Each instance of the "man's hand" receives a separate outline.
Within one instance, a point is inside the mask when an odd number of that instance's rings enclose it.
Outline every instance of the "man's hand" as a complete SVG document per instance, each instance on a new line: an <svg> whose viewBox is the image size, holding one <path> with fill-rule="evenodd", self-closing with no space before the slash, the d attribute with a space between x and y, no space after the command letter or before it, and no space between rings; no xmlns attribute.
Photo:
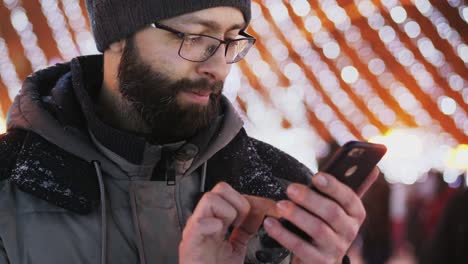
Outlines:
<svg viewBox="0 0 468 264"><path fill-rule="evenodd" d="M204 195L195 209L193 214L189 219L183 233L183 237L179 247L180 264L192 264L196 263L205 264L216 264L221 263L225 264L244 263L248 241L254 236L261 225L266 214L276 217L274 210L276 207L274 201L257 197L241 195L226 183L219 183L212 190ZM225 239L229 226L234 226L234 228L229 238Z"/></svg>
<svg viewBox="0 0 468 264"><path fill-rule="evenodd" d="M286 229L275 219L271 217L265 218L264 227L269 235L294 254L294 263L341 263L341 260L354 240L366 216L365 210L360 198L378 177L379 169L374 169L365 185L356 193L330 175L323 173L319 173L312 178L313 185L321 192L329 197L323 196L304 185L292 184L287 188L287 193L291 201L281 201L277 203L277 208L282 217L288 220L308 234L314 241L304 241Z"/></svg>

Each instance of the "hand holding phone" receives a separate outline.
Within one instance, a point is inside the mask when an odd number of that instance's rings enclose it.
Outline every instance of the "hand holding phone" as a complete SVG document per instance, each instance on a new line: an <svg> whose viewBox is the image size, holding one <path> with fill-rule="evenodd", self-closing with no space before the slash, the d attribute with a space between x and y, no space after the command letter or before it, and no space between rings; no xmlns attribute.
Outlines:
<svg viewBox="0 0 468 264"><path fill-rule="evenodd" d="M366 186L366 181L369 181L368 177L377 164L386 152L386 148L384 145L359 141L350 141L338 149L332 157L320 170L335 177L359 194L363 191L362 188ZM311 238L307 234L285 219L279 219L283 226L303 239L310 242ZM266 247L281 247L278 243L270 237L267 237L261 241ZM314 186L310 184L309 187L316 190ZM309 178L308 182L313 182Z"/></svg>
<svg viewBox="0 0 468 264"><path fill-rule="evenodd" d="M337 150L328 162L326 162L320 171L327 173L335 177L342 182L358 193L370 174L374 168L384 155L386 152L386 147L381 144L372 143L360 141L349 141Z"/></svg>

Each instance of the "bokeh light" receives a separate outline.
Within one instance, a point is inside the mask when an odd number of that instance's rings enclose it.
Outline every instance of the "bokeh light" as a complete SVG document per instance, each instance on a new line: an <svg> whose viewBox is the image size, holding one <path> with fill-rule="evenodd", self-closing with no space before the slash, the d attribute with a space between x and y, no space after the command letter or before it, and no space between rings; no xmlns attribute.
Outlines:
<svg viewBox="0 0 468 264"><path fill-rule="evenodd" d="M419 24L413 21L409 21L409 22L405 24L405 30L407 34L410 38L414 38L418 37L421 32L421 28L420 28Z"/></svg>
<svg viewBox="0 0 468 264"><path fill-rule="evenodd" d="M468 7L463 7L461 10L462 17L465 21L466 22L468 23Z"/></svg>
<svg viewBox="0 0 468 264"><path fill-rule="evenodd" d="M447 160L447 165L450 167L455 169L468 170L468 145L466 144L461 144L456 148L452 150L448 159Z"/></svg>
<svg viewBox="0 0 468 264"><path fill-rule="evenodd" d="M451 115L455 113L456 109L457 108L456 103L452 98L447 97L443 96L445 97L441 97L439 101L439 106L443 113L447 115Z"/></svg>
<svg viewBox="0 0 468 264"><path fill-rule="evenodd" d="M5 133L6 131L6 126L4 118L0 117L0 134Z"/></svg>
<svg viewBox="0 0 468 264"><path fill-rule="evenodd" d="M357 81L359 77L359 73L357 69L355 67L351 66L347 66L345 67L344 67L341 73L341 76L343 80L347 83L353 83Z"/></svg>
<svg viewBox="0 0 468 264"><path fill-rule="evenodd" d="M393 7L390 12L392 19L397 23L402 23L407 19L407 15L406 11L403 7L399 6L395 6L397 7Z"/></svg>

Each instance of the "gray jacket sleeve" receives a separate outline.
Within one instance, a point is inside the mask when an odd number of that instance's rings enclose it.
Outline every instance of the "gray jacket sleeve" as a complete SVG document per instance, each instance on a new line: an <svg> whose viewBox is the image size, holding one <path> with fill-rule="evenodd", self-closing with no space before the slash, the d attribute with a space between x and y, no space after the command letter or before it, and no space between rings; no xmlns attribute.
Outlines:
<svg viewBox="0 0 468 264"><path fill-rule="evenodd" d="M0 236L0 264L9 264L10 262L8 259L4 245L1 235ZM4 180L0 180L0 196L4 195L3 194L3 189L6 183L6 181ZM0 217L2 216L1 211L0 212ZM0 211L2 209L0 206Z"/></svg>
<svg viewBox="0 0 468 264"><path fill-rule="evenodd" d="M10 263L6 254L6 252L2 241L0 237L0 264L8 264Z"/></svg>
<svg viewBox="0 0 468 264"><path fill-rule="evenodd" d="M283 248L270 248L263 246L261 242L263 237L266 233L262 228L253 239L249 240L247 255L244 264L290 264L290 252Z"/></svg>

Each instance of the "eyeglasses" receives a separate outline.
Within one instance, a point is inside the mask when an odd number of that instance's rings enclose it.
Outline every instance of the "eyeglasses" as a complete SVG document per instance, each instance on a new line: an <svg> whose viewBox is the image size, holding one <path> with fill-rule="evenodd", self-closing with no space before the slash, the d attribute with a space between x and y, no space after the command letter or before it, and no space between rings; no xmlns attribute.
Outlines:
<svg viewBox="0 0 468 264"><path fill-rule="evenodd" d="M244 58L250 49L255 43L256 39L243 31L239 35L244 38L222 40L208 35L198 34L191 34L182 32L156 22L152 24L153 27L167 31L177 35L182 41L178 54L184 59L193 62L202 62L206 61L214 55L222 44L225 44L225 55L227 64L232 64L237 62Z"/></svg>

